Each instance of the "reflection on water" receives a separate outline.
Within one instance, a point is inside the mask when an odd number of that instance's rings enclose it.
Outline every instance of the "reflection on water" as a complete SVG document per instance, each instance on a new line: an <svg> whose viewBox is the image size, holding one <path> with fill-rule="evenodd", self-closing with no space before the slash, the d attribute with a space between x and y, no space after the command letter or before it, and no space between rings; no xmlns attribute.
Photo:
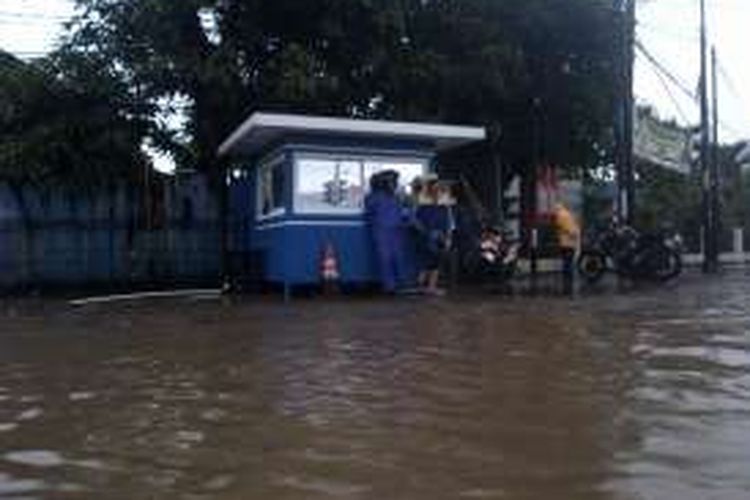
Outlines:
<svg viewBox="0 0 750 500"><path fill-rule="evenodd" d="M750 287L738 280L686 284L678 289L582 298L578 300L469 297L441 300L301 302L288 306L251 299L233 303L174 301L70 310L61 304L6 305L0 337L0 497L163 498L306 498L704 499L750 499L750 448L745 444L750 438L750 315L745 304Z"/></svg>

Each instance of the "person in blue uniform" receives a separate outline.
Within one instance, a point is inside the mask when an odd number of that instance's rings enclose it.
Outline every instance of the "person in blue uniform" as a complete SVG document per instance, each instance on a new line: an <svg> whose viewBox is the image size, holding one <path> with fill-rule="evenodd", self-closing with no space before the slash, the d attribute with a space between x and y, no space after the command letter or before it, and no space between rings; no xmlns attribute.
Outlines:
<svg viewBox="0 0 750 500"><path fill-rule="evenodd" d="M403 230L404 230L403 211L396 194L398 183L398 173L394 171L386 171L373 175L370 181L370 191L365 200L365 214L372 235L381 283L383 291L390 294L394 293L404 284L405 272Z"/></svg>

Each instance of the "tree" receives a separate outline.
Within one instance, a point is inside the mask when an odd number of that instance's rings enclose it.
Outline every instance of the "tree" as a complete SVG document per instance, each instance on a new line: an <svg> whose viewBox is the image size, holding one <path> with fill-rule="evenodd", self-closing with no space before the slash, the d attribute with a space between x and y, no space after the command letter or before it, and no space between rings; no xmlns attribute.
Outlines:
<svg viewBox="0 0 750 500"><path fill-rule="evenodd" d="M542 129L540 153L551 162L563 165L587 166L600 159L594 146L607 149L611 142L611 123L615 16L610 0L530 0L522 3L484 0L277 0L271 2L260 0L77 0L83 13L73 25L66 50L99 54L130 88L134 98L148 107L167 97L186 96L191 142L183 159L209 171L218 165L214 154L219 143L244 116L256 109L482 124L497 132L502 155L518 170L531 163L535 129ZM161 139L162 148L180 147Z"/></svg>
<svg viewBox="0 0 750 500"><path fill-rule="evenodd" d="M134 117L128 114L128 97L121 83L102 71L94 59L79 57L59 57L54 59L25 63L5 54L0 55L0 178L15 185L26 183L48 186L91 187L119 178L131 177L147 160L141 151L141 141L145 131Z"/></svg>
<svg viewBox="0 0 750 500"><path fill-rule="evenodd" d="M128 89L131 99L150 121L149 136L159 148L176 154L181 163L209 169L216 165L215 151L225 134L237 121L243 110L241 85L236 74L236 67L222 44L213 44L201 21L204 8L212 7L215 2L195 0L186 0L178 2L131 0L78 0L78 5L84 13L72 23L69 41L61 48L64 54L96 54L100 59L109 61L109 72L117 76ZM187 105L185 111L189 117L186 133L193 140L188 144L182 144L154 119L162 101L169 101L180 96Z"/></svg>

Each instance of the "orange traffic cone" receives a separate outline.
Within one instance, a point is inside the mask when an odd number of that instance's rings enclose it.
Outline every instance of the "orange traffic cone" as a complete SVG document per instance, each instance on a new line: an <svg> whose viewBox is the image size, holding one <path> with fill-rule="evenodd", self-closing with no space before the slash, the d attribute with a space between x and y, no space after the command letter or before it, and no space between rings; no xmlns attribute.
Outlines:
<svg viewBox="0 0 750 500"><path fill-rule="evenodd" d="M337 292L338 288L338 282L340 278L337 256L333 245L331 242L327 242L323 250L320 266L321 279L324 293L329 294Z"/></svg>

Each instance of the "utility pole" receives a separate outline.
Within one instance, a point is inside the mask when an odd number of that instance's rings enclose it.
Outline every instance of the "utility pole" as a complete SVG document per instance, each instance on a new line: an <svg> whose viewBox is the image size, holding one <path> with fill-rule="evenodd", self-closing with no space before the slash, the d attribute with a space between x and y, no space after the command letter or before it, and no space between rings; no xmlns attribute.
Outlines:
<svg viewBox="0 0 750 500"><path fill-rule="evenodd" d="M544 141L543 106L543 102L541 98L535 97L532 102L533 120L533 162L528 181L528 212L527 241L529 245L529 255L532 293L536 293L536 282L538 271L538 246L539 242L538 225L538 171L543 159Z"/></svg>
<svg viewBox="0 0 750 500"><path fill-rule="evenodd" d="M635 204L635 175L633 153L634 111L634 77L636 9L636 0L629 0L626 15L626 33L625 44L626 56L625 79L626 88L625 97L625 136L624 140L625 150L624 164L626 205L627 209L625 220L630 225L634 224Z"/></svg>
<svg viewBox="0 0 750 500"><path fill-rule="evenodd" d="M712 106L713 116L712 123L713 131L712 135L713 141L712 155L710 167L709 180L709 191L711 226L711 252L709 256L713 269L718 270L719 265L720 217L719 194L719 151L720 145L718 131L718 95L717 72L717 62L716 49L714 45L711 52L712 62Z"/></svg>
<svg viewBox="0 0 750 500"><path fill-rule="evenodd" d="M633 72L635 51L636 0L616 0L615 6L620 13L622 21L619 37L620 43L620 61L618 73L617 121L616 156L617 197L616 204L618 214L621 220L632 225L635 206L635 179L633 153L634 106L633 83Z"/></svg>
<svg viewBox="0 0 750 500"><path fill-rule="evenodd" d="M707 76L707 66L706 17L705 0L700 0L700 100L701 122L701 148L700 161L701 167L703 226L702 236L704 253L703 266L703 273L715 273L717 269L712 246L713 239L712 235L714 230L713 223L711 195L710 189L709 146L709 118Z"/></svg>

